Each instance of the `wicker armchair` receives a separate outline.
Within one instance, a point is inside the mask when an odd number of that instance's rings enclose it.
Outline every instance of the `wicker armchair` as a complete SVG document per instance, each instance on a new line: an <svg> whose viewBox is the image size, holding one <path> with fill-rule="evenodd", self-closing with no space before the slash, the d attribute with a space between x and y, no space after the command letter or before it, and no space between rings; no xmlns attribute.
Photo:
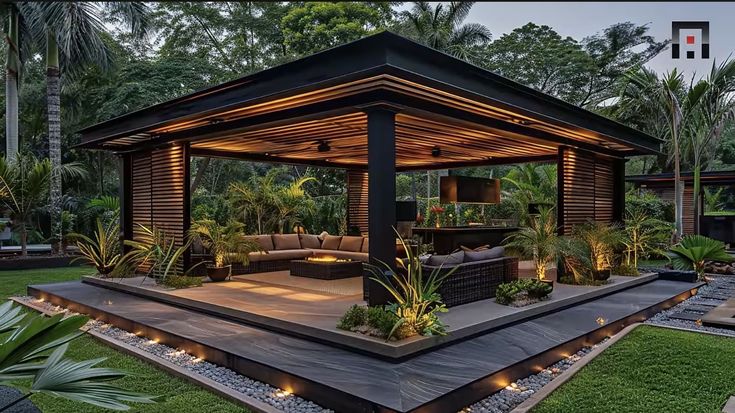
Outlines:
<svg viewBox="0 0 735 413"><path fill-rule="evenodd" d="M491 298L495 296L495 291L500 284L514 280L518 278L518 257L502 257L494 259L472 262L467 262L456 265L457 269L447 278L443 282L439 290L444 303L449 307ZM424 264L422 268L425 274L434 271L438 267ZM449 272L454 266L443 265L440 270L443 273Z"/></svg>

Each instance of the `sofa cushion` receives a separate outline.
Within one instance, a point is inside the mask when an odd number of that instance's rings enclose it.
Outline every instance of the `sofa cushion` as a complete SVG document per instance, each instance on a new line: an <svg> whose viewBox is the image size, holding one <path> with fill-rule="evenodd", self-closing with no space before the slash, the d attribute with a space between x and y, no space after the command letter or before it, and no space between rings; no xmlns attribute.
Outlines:
<svg viewBox="0 0 735 413"><path fill-rule="evenodd" d="M361 247L363 242L363 237L359 236L343 236L340 242L339 246L339 250L344 251L356 252L360 252Z"/></svg>
<svg viewBox="0 0 735 413"><path fill-rule="evenodd" d="M276 250L283 250L300 249L301 247L298 234L274 234L273 239L274 245Z"/></svg>
<svg viewBox="0 0 735 413"><path fill-rule="evenodd" d="M321 247L323 249L334 250L338 250L341 240L342 236L326 235L323 237L323 241Z"/></svg>
<svg viewBox="0 0 735 413"><path fill-rule="evenodd" d="M426 262L426 265L432 266L451 265L455 265L463 263L465 252L463 251L459 251L448 255L434 255L430 256Z"/></svg>
<svg viewBox="0 0 735 413"><path fill-rule="evenodd" d="M318 236L314 234L301 234L299 236L302 248L317 249L321 248L321 242Z"/></svg>
<svg viewBox="0 0 735 413"><path fill-rule="evenodd" d="M289 250L274 250L267 253L259 252L249 253L248 255L251 262L275 261L278 260L291 260L302 259L312 255L312 251L304 249L293 249Z"/></svg>
<svg viewBox="0 0 735 413"><path fill-rule="evenodd" d="M360 251L363 253L368 253L369 251L369 238L367 237L366 236L363 240L362 246Z"/></svg>
<svg viewBox="0 0 735 413"><path fill-rule="evenodd" d="M504 253L504 247L499 246L488 249L479 251L465 251L464 256L464 262L473 262L486 260L498 258L503 257Z"/></svg>
<svg viewBox="0 0 735 413"><path fill-rule="evenodd" d="M350 260L367 262L369 258L367 253L336 250L317 249L309 250L316 256L333 256L339 259L350 259Z"/></svg>
<svg viewBox="0 0 735 413"><path fill-rule="evenodd" d="M271 235L255 235L245 237L250 240L255 241L260 247L264 251L270 251L275 249L273 243Z"/></svg>

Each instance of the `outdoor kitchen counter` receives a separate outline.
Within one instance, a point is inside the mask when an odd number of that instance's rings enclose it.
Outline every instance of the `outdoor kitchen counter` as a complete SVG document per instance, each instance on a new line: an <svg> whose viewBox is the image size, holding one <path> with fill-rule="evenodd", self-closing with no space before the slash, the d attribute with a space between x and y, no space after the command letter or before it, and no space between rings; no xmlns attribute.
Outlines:
<svg viewBox="0 0 735 413"><path fill-rule="evenodd" d="M458 226L454 227L413 227L413 233L422 237L425 243L433 243L434 251L439 254L447 254L463 246L470 248L474 248L485 245L494 246L501 245L503 240L511 233L518 230L518 227L484 226Z"/></svg>

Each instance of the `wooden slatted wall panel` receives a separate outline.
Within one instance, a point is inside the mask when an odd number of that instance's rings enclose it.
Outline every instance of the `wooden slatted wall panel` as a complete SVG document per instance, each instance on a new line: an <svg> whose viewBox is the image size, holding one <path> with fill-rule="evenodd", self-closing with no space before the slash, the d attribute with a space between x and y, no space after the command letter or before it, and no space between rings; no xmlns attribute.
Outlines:
<svg viewBox="0 0 735 413"><path fill-rule="evenodd" d="M683 215L682 219L683 223L683 231L684 235L695 234L694 225L693 186L684 184L683 203ZM674 189L672 183L672 187L662 188L645 188L655 193L662 199L674 205L675 199Z"/></svg>
<svg viewBox="0 0 735 413"><path fill-rule="evenodd" d="M560 216L562 223L562 230L563 234L569 234L574 226L585 222L591 219L596 221L611 222L615 220L615 160L597 157L591 153L578 151L568 148L564 148L560 151L559 180L559 188Z"/></svg>
<svg viewBox="0 0 735 413"><path fill-rule="evenodd" d="M150 241L140 227L141 224L149 228L155 227L165 232L167 237L174 237L177 245L182 245L185 234L189 227L188 158L187 148L182 145L177 145L146 152L133 154L133 165L131 191L132 199L132 211L133 239L139 241Z"/></svg>
<svg viewBox="0 0 735 413"><path fill-rule="evenodd" d="M348 214L348 226L357 226L362 234L367 236L368 232L368 173L363 171L347 170Z"/></svg>

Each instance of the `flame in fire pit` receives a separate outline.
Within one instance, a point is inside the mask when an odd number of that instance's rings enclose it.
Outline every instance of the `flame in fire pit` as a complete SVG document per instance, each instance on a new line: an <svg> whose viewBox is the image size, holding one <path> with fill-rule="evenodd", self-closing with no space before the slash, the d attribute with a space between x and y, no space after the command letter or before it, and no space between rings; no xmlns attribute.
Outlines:
<svg viewBox="0 0 735 413"><path fill-rule="evenodd" d="M347 260L342 259L338 259L337 257L329 255L314 255L316 256L307 257L306 259L307 261L318 262L343 262Z"/></svg>

